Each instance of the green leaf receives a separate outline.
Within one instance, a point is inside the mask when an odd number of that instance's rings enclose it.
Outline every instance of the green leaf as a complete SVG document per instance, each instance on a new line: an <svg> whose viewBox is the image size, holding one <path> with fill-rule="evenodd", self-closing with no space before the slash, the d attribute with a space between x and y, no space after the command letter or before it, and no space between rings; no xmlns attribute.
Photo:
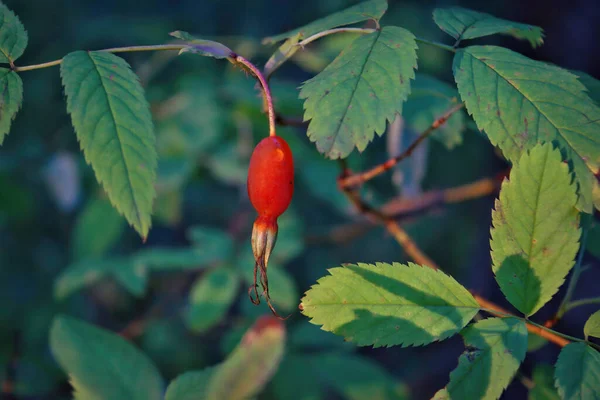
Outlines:
<svg viewBox="0 0 600 400"><path fill-rule="evenodd" d="M244 399L257 395L275 373L283 355L285 339L285 327L281 321L271 316L260 318L244 336L241 342L228 358L222 363L214 374L208 386L206 398L211 400Z"/></svg>
<svg viewBox="0 0 600 400"><path fill-rule="evenodd" d="M457 51L454 61L454 72L460 95L465 102L468 112L473 115L479 129L484 130L493 144L499 146L509 161L516 162L524 152L539 143L556 142L563 153L564 158L571 162L579 187L578 208L590 214L593 207L592 191L599 186L594 176L600 166L600 137L597 133L600 128L600 108L585 94L585 88L572 73L554 66L531 60L507 49L493 46L473 46Z"/></svg>
<svg viewBox="0 0 600 400"><path fill-rule="evenodd" d="M12 121L15 117L22 104L23 98L23 84L19 75L15 72L5 68L0 68L0 145L2 145L5 136L9 133ZM0 2L0 13L3 6ZM2 40L0 32L0 41Z"/></svg>
<svg viewBox="0 0 600 400"><path fill-rule="evenodd" d="M356 146L362 152L374 136L373 132L382 135L385 131L386 121L393 121L396 114L401 112L402 106L410 91L410 80L414 78L414 70L417 58L415 37L410 32L402 28L387 25L381 30L357 38L326 68L316 76L304 83L300 93L301 98L306 99L304 119L311 120L307 133L311 141L316 142L318 150L333 159L347 157Z"/></svg>
<svg viewBox="0 0 600 400"><path fill-rule="evenodd" d="M121 218L108 201L102 198L93 198L88 202L83 210L78 217L72 235L72 243L71 252L75 260L81 260L85 258L96 258L105 254L120 238L124 227L123 222Z"/></svg>
<svg viewBox="0 0 600 400"><path fill-rule="evenodd" d="M320 378L321 378L315 368L314 356L310 354L287 352L276 374L273 378L271 386L271 391L276 399L313 400L321 400L326 399Z"/></svg>
<svg viewBox="0 0 600 400"><path fill-rule="evenodd" d="M298 44L300 40L301 35L300 33L285 40L265 64L264 73L267 77L272 75L277 69L297 52L301 48Z"/></svg>
<svg viewBox="0 0 600 400"><path fill-rule="evenodd" d="M200 371L193 371L187 372L179 376L170 383L165 394L165 400L203 400L207 399L206 391L210 380L214 375L219 366L217 366L206 368Z"/></svg>
<svg viewBox="0 0 600 400"><path fill-rule="evenodd" d="M17 16L10 10L4 4L0 3L0 29L0 63L11 64L22 55L28 43L28 36L23 25Z"/></svg>
<svg viewBox="0 0 600 400"><path fill-rule="evenodd" d="M511 170L510 179L503 182L498 200L492 213L493 228L491 230L491 253L494 273L502 291L510 302L525 315L530 316L539 310L558 290L574 263L579 246L580 229L579 224L579 214L575 207L577 200L575 191L567 165L561 162L560 153L549 144L535 146L529 153L525 153Z"/></svg>
<svg viewBox="0 0 600 400"><path fill-rule="evenodd" d="M371 0L360 3L341 11L335 13L323 18L319 19L299 28L274 36L265 38L263 41L264 45L274 43L296 36L300 39L306 38L320 32L341 26L348 25L371 19L378 21L387 10L387 0Z"/></svg>
<svg viewBox="0 0 600 400"><path fill-rule="evenodd" d="M578 76L579 81L586 87L589 97L596 102L596 104L600 105L600 80L597 79L584 72L580 71L573 70L572 73Z"/></svg>
<svg viewBox="0 0 600 400"><path fill-rule="evenodd" d="M589 317L584 326L584 334L587 341L589 336L600 338L600 310L597 311Z"/></svg>
<svg viewBox="0 0 600 400"><path fill-rule="evenodd" d="M186 319L188 326L194 331L200 333L205 332L220 322L225 316L229 308L236 297L239 286L239 279L237 274L232 270L228 268L218 268L203 275L195 282L190 292L189 300L190 304Z"/></svg>
<svg viewBox="0 0 600 400"><path fill-rule="evenodd" d="M554 386L554 369L551 365L543 364L537 364L533 371L533 377L534 387L529 390L528 400L559 400L560 398Z"/></svg>
<svg viewBox="0 0 600 400"><path fill-rule="evenodd" d="M80 261L68 266L57 278L54 283L54 294L55 298L60 300L69 296L73 293L95 283L108 276L112 277L124 286L129 292L138 297L144 294L147 282L147 271L145 267L134 262L129 258L113 258L104 260L94 259L88 259Z"/></svg>
<svg viewBox="0 0 600 400"><path fill-rule="evenodd" d="M138 252L134 257L136 263L147 267L154 270L177 270L200 269L207 267L212 263L223 261L223 257L221 254L209 252L196 248L166 248L157 247Z"/></svg>
<svg viewBox="0 0 600 400"><path fill-rule="evenodd" d="M555 368L555 385L558 390L560 397L565 400L586 399L600 399L600 353L585 344L586 343L576 342L568 345L561 350Z"/></svg>
<svg viewBox="0 0 600 400"><path fill-rule="evenodd" d="M517 371L526 354L527 346L527 329L524 322L515 318L488 318L472 325L461 332L467 350L460 356L457 368L450 373L450 381L446 389L451 399L498 399Z"/></svg>
<svg viewBox="0 0 600 400"><path fill-rule="evenodd" d="M376 265L364 264L351 265L330 269L330 276L323 277L307 292L301 303L303 313L312 319L312 324L323 325L322 329L338 334L359 345L372 345L376 347L398 345L406 346L426 344L449 337L461 330L479 310L479 305L467 290L452 278L439 271L409 263L408 266L397 263L391 264L377 263Z"/></svg>
<svg viewBox="0 0 600 400"><path fill-rule="evenodd" d="M433 13L433 19L440 29L459 41L469 39L477 38L500 33L512 36L518 39L528 40L533 48L542 45L544 41L544 36L543 29L539 27L515 22L497 18L489 14L458 7L449 8L435 9Z"/></svg>
<svg viewBox="0 0 600 400"><path fill-rule="evenodd" d="M169 34L172 36L185 41L189 44L189 46L182 48L179 54L186 52L188 52L205 56L210 56L219 59L227 58L228 59L232 59L235 53L223 44L213 41L196 38L188 33L183 31L176 31Z"/></svg>
<svg viewBox="0 0 600 400"><path fill-rule="evenodd" d="M152 203L155 196L154 182L156 175L157 158L155 148L155 139L149 106L137 77L124 60L110 53L77 51L66 55L61 65L61 74L67 97L67 109L70 114L87 162L92 165L98 180L104 187L112 203L143 238L147 237L151 224Z"/></svg>
<svg viewBox="0 0 600 400"><path fill-rule="evenodd" d="M459 102L459 95L456 89L446 83L425 74L417 74L415 80L411 86L411 93L404 106L403 115L408 127L419 133L430 127L433 122L445 113ZM462 142L462 134L466 128L464 113L459 111L454 113L445 123L433 132L432 137L441 142L450 150Z"/></svg>
<svg viewBox="0 0 600 400"><path fill-rule="evenodd" d="M528 346L527 351L530 352L536 352L536 351L541 349L542 348L547 344L548 344L548 340L537 335L529 335L528 338Z"/></svg>
<svg viewBox="0 0 600 400"><path fill-rule="evenodd" d="M163 384L162 379L157 369L149 358L120 336L72 318L64 316L59 316L54 319L50 333L50 345L52 353L60 365L69 375L71 384L74 388L74 398L83 400L102 399L121 400L149 400L162 398Z"/></svg>
<svg viewBox="0 0 600 400"><path fill-rule="evenodd" d="M315 368L318 375L325 385L331 387L345 399L351 400L374 399L407 399L407 388L399 382L379 365L370 359L353 354L345 353L330 353L328 354L318 354L312 357L311 368Z"/></svg>

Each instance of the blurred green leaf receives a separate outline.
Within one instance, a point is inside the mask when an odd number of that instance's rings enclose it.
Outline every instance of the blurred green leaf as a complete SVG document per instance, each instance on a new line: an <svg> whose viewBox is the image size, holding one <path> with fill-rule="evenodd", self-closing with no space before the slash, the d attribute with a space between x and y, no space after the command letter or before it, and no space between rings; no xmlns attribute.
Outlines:
<svg viewBox="0 0 600 400"><path fill-rule="evenodd" d="M317 20L299 28L277 35L265 38L262 43L269 44L274 43L296 36L300 39L308 37L320 32L341 26L348 25L371 19L378 21L387 10L387 0L369 0L355 5L346 9Z"/></svg>
<svg viewBox="0 0 600 400"><path fill-rule="evenodd" d="M0 63L7 64L11 64L22 55L28 43L28 35L23 25L17 16L10 10L4 4L0 3L0 20L2 21L0 24Z"/></svg>
<svg viewBox="0 0 600 400"><path fill-rule="evenodd" d="M419 133L430 127L432 123L459 102L459 95L457 90L446 83L428 75L419 73L411 86L411 93L408 98L404 107L402 114L408 126L414 131ZM450 150L462 142L462 134L466 128L464 113L459 111L455 113L441 126L433 132L432 137L440 141Z"/></svg>
<svg viewBox="0 0 600 400"><path fill-rule="evenodd" d="M318 375L324 384L333 388L346 399L351 400L371 399L376 400L399 399L408 399L407 388L376 363L365 357L347 353L331 353L327 354L316 354L312 359L312 368L316 368Z"/></svg>
<svg viewBox="0 0 600 400"><path fill-rule="evenodd" d="M217 366L206 368L200 371L195 371L187 372L179 376L170 383L165 394L165 400L203 400L208 399L207 394L207 389L210 381L214 376L220 365Z"/></svg>
<svg viewBox="0 0 600 400"><path fill-rule="evenodd" d="M585 94L585 88L572 73L560 68L533 60L504 48L492 46L471 46L456 52L453 68L460 95L480 130L484 130L493 144L499 146L506 158L515 164L524 152L541 143L556 142L563 153L563 158L571 162L579 188L578 209L589 213L593 210L593 191L598 190L598 183L594 175L600 169L600 137L596 134L600 128L600 108Z"/></svg>
<svg viewBox="0 0 600 400"><path fill-rule="evenodd" d="M272 259L279 263L283 264L288 261L302 254L304 247L304 233L302 221L299 215L296 213L294 208L288 208L288 210L278 218L278 233L276 245L276 249L272 255Z"/></svg>
<svg viewBox="0 0 600 400"><path fill-rule="evenodd" d="M355 347L350 343L345 341L339 336L323 330L307 321L302 321L294 325L294 326L290 332L289 345L292 348L299 349L304 351L309 350L321 350L325 349L348 350L353 350Z"/></svg>
<svg viewBox="0 0 600 400"><path fill-rule="evenodd" d="M585 250L595 257L600 259L600 223L594 221L589 229L587 235L586 246Z"/></svg>
<svg viewBox="0 0 600 400"><path fill-rule="evenodd" d="M313 400L317 400L326 399L325 392L318 372L315 366L315 359L314 355L287 353L283 359L280 366L271 383L272 391L276 399Z"/></svg>
<svg viewBox="0 0 600 400"><path fill-rule="evenodd" d="M241 343L223 363L215 373L209 384L207 392L207 399L223 400L232 399L239 399L251 397L259 393L276 371L283 355L285 339L285 327L281 321L271 316L260 318L244 336Z"/></svg>
<svg viewBox="0 0 600 400"><path fill-rule="evenodd" d="M144 92L137 77L131 70L129 65L121 58L107 52L95 52L77 51L66 55L61 65L61 75L67 98L67 109L70 114L87 162L91 164L96 174L96 178L104 187L112 203L143 238L147 237L151 224L152 203L155 196L154 184L156 176L157 158L153 125L148 103L144 96Z"/></svg>
<svg viewBox="0 0 600 400"><path fill-rule="evenodd" d="M205 332L220 322L225 316L237 294L239 286L239 277L232 269L221 267L203 274L194 284L190 291L189 300L190 304L186 317L187 325L194 331L198 333Z"/></svg>
<svg viewBox="0 0 600 400"><path fill-rule="evenodd" d="M15 72L5 68L0 68L0 145L2 145L5 136L9 133L12 122L21 106L23 99L23 83L19 75ZM0 25L0 60L4 55L2 47L3 34L2 30L6 23L5 20L4 25ZM0 2L0 13L1 15L4 7Z"/></svg>
<svg viewBox="0 0 600 400"><path fill-rule="evenodd" d="M597 311L589 317L584 326L584 334L587 341L589 336L600 338L600 310Z"/></svg>
<svg viewBox="0 0 600 400"><path fill-rule="evenodd" d="M387 120L392 121L397 113L401 112L402 104L410 91L410 80L414 78L414 69L416 65L416 44L413 34L402 28L387 25L381 30L360 37L354 41L322 72L304 83L299 96L305 100L304 120L311 120L307 133L312 142L316 142L318 150L333 159L347 157L356 146L360 152L364 150L373 138L373 131L382 136L385 130Z"/></svg>
<svg viewBox="0 0 600 400"><path fill-rule="evenodd" d="M553 366L546 364L537 364L534 369L532 378L535 386L529 390L528 400L559 400L560 398L554 386L554 370ZM536 336L535 334L530 336Z"/></svg>
<svg viewBox="0 0 600 400"><path fill-rule="evenodd" d="M528 40L533 48L543 45L544 39L543 29L536 26L518 23L498 18L486 13L479 12L459 7L451 7L449 8L439 8L434 10L433 15L433 19L440 29L447 33L458 41L482 37L499 33L509 35L519 39Z"/></svg>
<svg viewBox="0 0 600 400"><path fill-rule="evenodd" d="M74 388L74 399L150 400L162 398L163 388L162 379L157 369L149 358L124 339L115 334L67 316L59 316L54 319L50 334L50 346L53 354L63 369L69 374L71 383Z"/></svg>
<svg viewBox="0 0 600 400"><path fill-rule="evenodd" d="M122 284L129 292L138 297L144 294L147 282L147 269L142 265L137 264L130 258L109 258L107 259L86 259L70 265L59 274L54 283L54 297L60 300L66 298L75 292L91 285L108 276L112 277Z"/></svg>
<svg viewBox="0 0 600 400"><path fill-rule="evenodd" d="M301 303L302 312L323 329L342 336L360 346L369 345L376 347L398 345L406 346L426 344L452 336L463 328L479 310L479 305L467 290L452 278L442 272L410 263L406 265L397 263L391 264L378 263L374 265L360 264L329 269L331 275L323 277L307 292Z"/></svg>
<svg viewBox="0 0 600 400"><path fill-rule="evenodd" d="M188 239L191 240L193 247L201 251L205 254L210 255L215 259L226 259L233 254L233 239L228 233L222 230L205 226L193 226L188 229L187 234Z"/></svg>
<svg viewBox="0 0 600 400"><path fill-rule="evenodd" d="M269 59L266 63L264 69L264 75L269 76L283 64L287 60L293 56L301 48L298 44L302 35L303 34L299 33L286 39Z"/></svg>
<svg viewBox="0 0 600 400"><path fill-rule="evenodd" d="M194 165L190 159L182 157L164 157L159 160L157 172L157 181L156 186L159 193L166 190L182 190L182 186L186 183L193 171Z"/></svg>
<svg viewBox="0 0 600 400"><path fill-rule="evenodd" d="M87 258L97 258L104 255L118 241L122 234L124 226L123 222L120 216L107 199L96 197L89 200L77 219L72 233L73 241L71 248L72 257L76 260L81 260Z"/></svg>
<svg viewBox="0 0 600 400"><path fill-rule="evenodd" d="M544 347L548 343L547 339L540 337L542 336L534 335L528 335L528 341L527 352L534 352Z"/></svg>
<svg viewBox="0 0 600 400"><path fill-rule="evenodd" d="M183 190L179 189L168 191L159 191L155 200L154 214L155 218L164 224L171 226L179 224L181 220L182 214Z"/></svg>
<svg viewBox="0 0 600 400"><path fill-rule="evenodd" d="M450 381L446 389L451 399L465 399L469 398L486 399L498 399L517 371L526 354L527 344L527 329L524 322L515 318L488 318L467 327L461 334L464 339L466 350L460 357L458 367L450 373Z"/></svg>
<svg viewBox="0 0 600 400"><path fill-rule="evenodd" d="M232 59L234 54L233 51L226 46L220 43L214 41L201 39L195 37L186 32L180 31L176 31L169 34L172 36L182 40L183 40L190 45L180 49L180 54L188 52L205 56L210 56L219 59L227 58L228 59Z"/></svg>
<svg viewBox="0 0 600 400"><path fill-rule="evenodd" d="M596 399L600 398L600 353L585 344L580 342L568 344L560 352L555 368L555 385L561 398L565 400L586 399Z"/></svg>
<svg viewBox="0 0 600 400"><path fill-rule="evenodd" d="M567 165L562 163L560 153L549 144L544 144L533 148L530 152L524 154L511 170L510 179L503 182L499 198L492 213L493 227L491 231L491 243L493 268L497 281L506 297L515 307L528 316L534 314L556 293L574 264L579 245L580 232L579 223L579 214L575 207L577 198Z"/></svg>
<svg viewBox="0 0 600 400"><path fill-rule="evenodd" d="M212 174L219 180L232 185L244 185L246 182L248 171L248 162L242 159L237 144L231 142L229 143L224 143L208 155L205 161Z"/></svg>

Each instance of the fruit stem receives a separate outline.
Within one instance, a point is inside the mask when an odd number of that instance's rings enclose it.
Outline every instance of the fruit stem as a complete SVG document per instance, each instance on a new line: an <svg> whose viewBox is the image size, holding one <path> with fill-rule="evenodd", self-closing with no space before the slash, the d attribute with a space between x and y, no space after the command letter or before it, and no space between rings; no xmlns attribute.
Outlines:
<svg viewBox="0 0 600 400"><path fill-rule="evenodd" d="M261 71L248 60L240 55L235 55L234 61L242 65L252 72L259 82L260 83L267 109L269 122L269 136L276 136L275 123L275 113L272 96L268 83Z"/></svg>

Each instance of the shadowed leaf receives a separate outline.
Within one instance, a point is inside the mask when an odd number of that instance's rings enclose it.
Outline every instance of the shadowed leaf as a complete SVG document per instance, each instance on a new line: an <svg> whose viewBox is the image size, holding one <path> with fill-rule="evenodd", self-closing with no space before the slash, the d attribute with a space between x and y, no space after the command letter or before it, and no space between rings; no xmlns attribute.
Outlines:
<svg viewBox="0 0 600 400"><path fill-rule="evenodd" d="M555 368L555 385L561 398L565 400L577 400L584 399L595 400L600 399L600 353L585 344L586 343L576 342L568 345L561 350Z"/></svg>
<svg viewBox="0 0 600 400"><path fill-rule="evenodd" d="M0 68L0 145L2 145L4 138L9 133L12 122L21 106L23 99L23 84L19 75L15 72L5 68ZM2 7L1 2L0 7Z"/></svg>
<svg viewBox="0 0 600 400"><path fill-rule="evenodd" d="M8 64L13 62L22 55L28 43L28 36L23 25L17 16L10 10L4 4L0 3L0 63Z"/></svg>

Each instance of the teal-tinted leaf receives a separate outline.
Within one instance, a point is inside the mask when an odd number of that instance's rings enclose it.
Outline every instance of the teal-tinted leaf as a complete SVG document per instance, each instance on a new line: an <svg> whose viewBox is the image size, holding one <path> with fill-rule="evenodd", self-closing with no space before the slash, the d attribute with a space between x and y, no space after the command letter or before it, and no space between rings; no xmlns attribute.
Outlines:
<svg viewBox="0 0 600 400"><path fill-rule="evenodd" d="M551 365L543 364L538 364L534 369L532 379L533 379L534 387L529 390L528 400L559 400L560 398L554 386L554 369Z"/></svg>
<svg viewBox="0 0 600 400"><path fill-rule="evenodd" d="M579 224L579 214L575 207L577 200L575 188L571 183L571 177L566 164L562 163L560 153L549 144L544 144L533 148L529 153L525 153L511 170L510 179L503 182L499 198L496 202L492 215L491 243L493 268L497 281L506 297L515 307L528 316L538 311L558 290L573 265L579 246L580 229Z"/></svg>
<svg viewBox="0 0 600 400"><path fill-rule="evenodd" d="M0 63L8 64L13 62L22 55L28 43L28 36L23 25L17 16L3 4L0 2Z"/></svg>
<svg viewBox="0 0 600 400"><path fill-rule="evenodd" d="M210 380L219 366L202 369L201 371L193 371L187 372L179 376L170 383L166 391L165 400L202 400L206 399L206 391Z"/></svg>
<svg viewBox="0 0 600 400"><path fill-rule="evenodd" d="M594 221L591 225L587 233L586 248L585 246L586 251L593 255L595 257L600 259L600 223Z"/></svg>
<svg viewBox="0 0 600 400"><path fill-rule="evenodd" d="M433 13L433 19L440 29L447 33L458 41L486 36L500 33L512 36L518 39L528 40L534 48L544 43L544 36L543 29L539 27L515 22L497 18L492 15L458 7L435 9Z"/></svg>
<svg viewBox="0 0 600 400"><path fill-rule="evenodd" d="M0 68L0 145L2 145L5 136L9 133L11 124L22 104L23 98L23 84L19 75L15 72L5 68ZM0 11L3 6L0 2ZM1 32L0 34L0 42L1 40Z"/></svg>
<svg viewBox="0 0 600 400"><path fill-rule="evenodd" d="M387 26L380 30L357 38L322 72L304 83L300 93L301 98L306 99L304 105L305 110L304 119L311 120L307 133L312 142L316 142L318 150L333 159L347 157L356 146L362 152L374 136L375 131L379 136L384 133L387 121L393 121L396 114L401 112L402 106L410 91L410 80L414 78L414 69L416 65L416 45L414 35L401 27Z"/></svg>
<svg viewBox="0 0 600 400"><path fill-rule="evenodd" d="M318 354L313 357L312 368L316 368L318 375L325 385L331 387L345 399L351 400L374 399L408 399L407 388L376 363L367 358L348 353L331 353L329 354Z"/></svg>
<svg viewBox="0 0 600 400"><path fill-rule="evenodd" d="M266 44L278 42L296 36L300 39L308 37L320 32L341 26L348 25L371 19L375 20L379 20L387 10L387 0L368 0L348 8L312 22L302 27L274 36L265 38L262 42Z"/></svg>
<svg viewBox="0 0 600 400"><path fill-rule="evenodd" d="M585 94L585 88L572 73L554 66L533 60L504 48L492 46L472 46L457 52L454 61L454 72L460 95L466 104L468 112L473 115L479 129L484 130L493 144L499 146L509 161L516 162L525 151L542 142L556 142L567 160L571 162L579 185L579 197L578 208L590 214L593 208L592 193L594 187L599 188L594 175L600 168L600 137L597 133L600 128L600 108Z"/></svg>
<svg viewBox="0 0 600 400"><path fill-rule="evenodd" d="M153 126L148 103L137 77L123 59L109 53L77 51L66 55L61 65L61 74L67 97L67 109L70 114L87 162L91 164L95 172L97 180L103 185L112 203L142 237L146 238L151 225L151 217L152 205L155 194L154 184L157 164Z"/></svg>
<svg viewBox="0 0 600 400"><path fill-rule="evenodd" d="M459 103L459 95L456 89L446 83L425 74L417 74L415 80L411 86L411 93L407 100L402 114L409 128L419 133L430 127L433 122L449 110L450 108ZM432 137L440 141L449 149L451 149L462 142L462 134L465 129L465 116L463 112L459 111L454 113L449 119L432 134Z"/></svg>
<svg viewBox="0 0 600 400"><path fill-rule="evenodd" d="M444 339L460 331L479 310L479 305L467 290L451 277L441 272L413 264L405 265L397 263L391 264L379 263L375 265L361 264L329 269L331 275L320 279L306 294L301 303L302 312L312 319L312 323L322 325L322 329L338 334L359 345L372 345L376 347L398 345L421 345Z"/></svg>
<svg viewBox="0 0 600 400"><path fill-rule="evenodd" d="M87 258L96 258L105 254L119 239L123 231L124 225L122 219L112 206L108 200L101 198L92 198L86 205L78 217L72 235L72 245L71 250L74 260L80 260Z"/></svg>
<svg viewBox="0 0 600 400"><path fill-rule="evenodd" d="M586 87L589 97L596 102L596 104L600 105L600 80L597 79L586 73L581 71L577 71L573 70L572 73L578 76L579 81Z"/></svg>
<svg viewBox="0 0 600 400"><path fill-rule="evenodd" d="M320 381L321 378L315 368L314 356L310 354L300 354L291 352L286 354L277 372L272 381L271 389L276 399L313 400L323 400L327 398L324 394L325 389ZM302 376L302 380L297 378Z"/></svg>
<svg viewBox="0 0 600 400"><path fill-rule="evenodd" d="M326 349L331 350L352 350L356 348L351 343L344 341L341 337L320 329L319 327L310 323L306 320L296 324L290 332L289 345L290 347L305 350L322 350Z"/></svg>
<svg viewBox="0 0 600 400"><path fill-rule="evenodd" d="M248 169L248 164L247 160L242 159L237 143L233 142L224 143L207 155L205 161L207 166L216 179L228 184L240 186L246 184Z"/></svg>
<svg viewBox="0 0 600 400"><path fill-rule="evenodd" d="M162 399L163 384L162 379L157 369L149 358L124 339L115 334L66 316L59 316L54 319L50 333L50 349L60 365L69 375L71 384L74 388L74 398L84 400L100 400L104 399L119 400L142 400Z"/></svg>
<svg viewBox="0 0 600 400"><path fill-rule="evenodd" d="M451 399L498 399L517 371L526 354L527 344L527 329L524 322L515 318L488 318L472 325L461 332L467 349L460 357L457 368L450 373L450 381L446 389Z"/></svg>
<svg viewBox="0 0 600 400"><path fill-rule="evenodd" d="M176 31L169 34L172 36L185 41L189 46L185 47L180 50L180 53L188 52L205 56L210 56L219 59L228 58L228 59L232 58L234 54L232 50L220 43L208 40L198 39L186 32L180 31Z"/></svg>
<svg viewBox="0 0 600 400"><path fill-rule="evenodd" d="M239 277L232 269L226 268L218 268L203 275L196 281L190 292L189 300L190 304L186 319L188 326L194 331L200 333L204 332L216 325L224 318L229 308L236 296L239 285Z"/></svg>
<svg viewBox="0 0 600 400"><path fill-rule="evenodd" d="M211 379L207 391L206 398L211 400L242 399L253 397L259 393L276 371L284 352L285 334L285 327L281 321L271 316L260 318L244 336L241 342L228 358L221 364Z"/></svg>
<svg viewBox="0 0 600 400"><path fill-rule="evenodd" d="M584 334L587 340L589 336L600 338L600 310L597 311L589 317L584 326Z"/></svg>
<svg viewBox="0 0 600 400"><path fill-rule="evenodd" d="M562 349L555 366L555 385L558 390L560 397L565 400L574 400L584 399L595 400L600 399L600 353L583 343L577 342L568 345Z"/></svg>
<svg viewBox="0 0 600 400"><path fill-rule="evenodd" d="M54 296L58 299L63 299L75 292L91 285L106 277L112 277L124 286L131 293L136 296L140 296L144 293L147 282L147 270L143 265L135 264L130 258L112 258L110 259L88 259L80 261L69 266L58 276L54 283Z"/></svg>
<svg viewBox="0 0 600 400"><path fill-rule="evenodd" d="M187 234L188 239L192 241L194 247L206 254L210 254L216 259L225 259L231 256L233 252L233 239L228 233L222 230L205 226L194 226L188 229Z"/></svg>

